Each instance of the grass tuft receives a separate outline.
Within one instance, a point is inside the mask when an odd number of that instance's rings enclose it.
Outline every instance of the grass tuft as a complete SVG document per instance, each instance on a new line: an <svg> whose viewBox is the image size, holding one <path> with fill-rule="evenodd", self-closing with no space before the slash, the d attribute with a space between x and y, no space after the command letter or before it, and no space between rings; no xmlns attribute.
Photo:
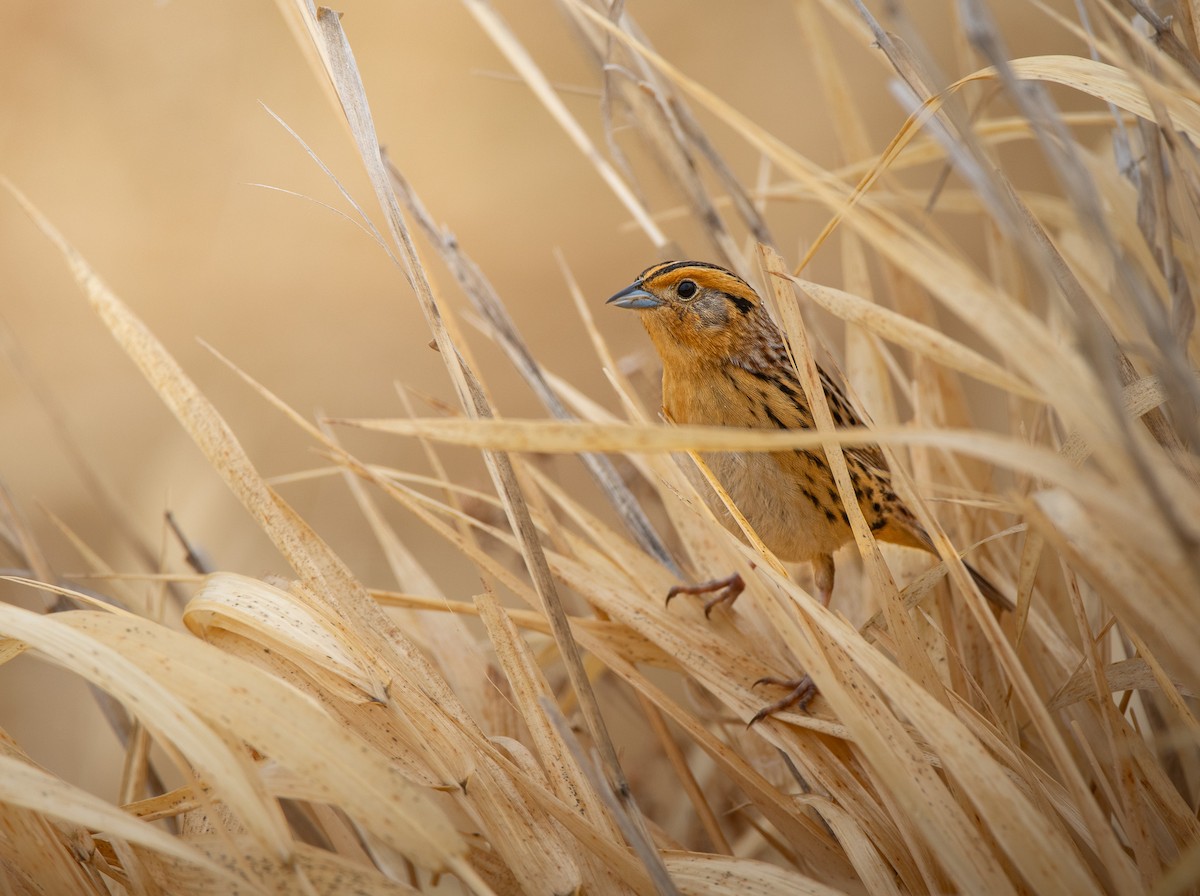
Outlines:
<svg viewBox="0 0 1200 896"><path fill-rule="evenodd" d="M266 481L208 398L82 256L14 186L5 184L66 260L88 302L293 570L285 582L202 568L174 580L190 589L177 626L129 600L121 574L55 584L19 514L3 496L5 538L35 576L12 580L57 595L56 613L0 605L0 663L31 650L89 683L128 747L119 805L103 801L38 767L8 735L0 735L0 871L10 892L548 893L1186 893L1200 888L1200 658L1200 339L1194 305L1200 241L1200 32L1191 0L1170 21L1096 1L1079 22L1041 10L1072 51L1016 60L982 4L958 3L957 77L939 74L912 20L877 22L863 6L831 0L796 3L795 51L814 60L841 159L825 168L656 53L620 3L562 0L604 91L583 123L488 2L465 0L469 12L623 205L653 255L678 255L676 223L701 221L706 255L756 282L786 332L801 376L815 383L814 358L838 370L869 426L800 432L664 426L654 396L616 362L590 317L595 298L563 272L613 394L589 396L542 365L483 272L382 152L354 55L337 16L299 0L280 3L320 82L345 118L380 207L381 225L363 221L410 283L460 404L441 416L416 416L406 394L394 419L308 421L252 383L326 458L320 475L341 474L386 556L399 587L367 587L285 500L286 480ZM689 452L817 447L867 444L888 452L900 492L937 543L941 563L878 546L861 520L830 610L810 598L808 569L785 569L757 540L729 534L697 495ZM473 309L473 320L547 407L545 419L497 419L488 379L427 265L448 269ZM887 145L873 145L838 41L876 42L909 117ZM449 595L387 522L394 504L446 541L483 583L476 596ZM436 476L419 476L352 453L337 437L349 425L423 441ZM745 724L771 696L754 682L804 669L821 689L811 708ZM748 586L736 605L707 619L687 597L663 604L669 586L739 572ZM770 242L776 218L796 203L821 209L827 224L802 253ZM482 451L492 491L449 480L439 457L449 443ZM730 135L762 157L759 178L742 183L717 149ZM1017 603L1015 613L996 615L960 562L963 554ZM585 493L541 459L552 452L580 456L599 488ZM648 202L639 188L656 167L674 191L671 202ZM805 325L816 308L842 323L840 346ZM1012 145L1038 161L1037 189L1009 163ZM809 263L820 256L843 276L816 283Z"/></svg>

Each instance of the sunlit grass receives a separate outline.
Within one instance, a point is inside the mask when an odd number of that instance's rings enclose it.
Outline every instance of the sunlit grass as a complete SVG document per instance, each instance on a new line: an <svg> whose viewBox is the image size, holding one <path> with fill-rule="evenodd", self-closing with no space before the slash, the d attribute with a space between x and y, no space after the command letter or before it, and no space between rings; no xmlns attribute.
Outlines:
<svg viewBox="0 0 1200 896"><path fill-rule="evenodd" d="M638 133L678 188L678 208L646 209L620 165L594 143L487 4L466 6L623 202L648 245L617 284L672 248L677 218L706 221L709 255L757 284L793 343L838 368L869 426L856 430L781 433L667 426L619 369L589 317L597 300L563 274L614 393L587 396L542 367L481 272L382 154L353 58L335 15L284 5L318 77L344 112L378 199L380 242L405 272L461 404L455 416L309 422L254 384L347 481L389 560L399 588L368 588L259 472L215 408L81 255L22 197L100 317L294 571L293 580L265 582L229 570L205 574L174 630L124 606L111 579L114 609L82 595L74 609L41 615L0 605L0 660L28 650L65 667L126 707L122 806L106 803L36 767L10 739L0 740L0 855L13 892L197 892L490 892L881 893L1184 893L1200 883L1196 694L1200 686L1200 507L1198 337L1192 298L1200 223L1196 41L1188 14L1157 45L1132 34L1109 6L1093 9L1090 38L1064 32L1065 55L1009 61L985 13L965 3L962 79L931 72L907 22L903 44L837 1L797 4L796 51L816 58L844 166L828 170L650 51L631 23L577 0L563 4L607 79L598 121ZM887 450L901 494L938 542L942 564L895 549L848 548L831 610L811 600L807 569L788 569L725 530L706 509L687 451L862 445ZM488 381L424 266L435 256L451 273L495 340L547 406L546 420L493 420ZM350 424L426 441L432 459L446 442L485 451L493 493L393 469L345 450L335 434ZM879 63L894 65L911 118L888 147L871 145L829 30L879 42ZM451 544L483 583L477 596L447 594L387 524L381 505L402 507ZM765 158L768 183L739 184L689 110L713 115ZM761 244L782 201L820 206L830 223L803 254ZM662 601L671 584L738 571L749 586L736 605L707 619L693 601ZM756 680L807 671L822 693L809 710L745 724L772 695ZM996 146L1018 140L1036 148L1054 192L1023 192ZM530 456L550 452L582 455L600 489L582 495ZM997 616L970 582L960 552L1016 601L1016 612ZM815 306L845 323L842 344L823 345L802 322ZM1041 87L1052 82L1096 107L1060 116ZM822 252L844 272L838 283L812 283L806 262ZM1109 114L1117 153L1097 146L1097 122ZM149 780L183 781L162 793L145 789Z"/></svg>

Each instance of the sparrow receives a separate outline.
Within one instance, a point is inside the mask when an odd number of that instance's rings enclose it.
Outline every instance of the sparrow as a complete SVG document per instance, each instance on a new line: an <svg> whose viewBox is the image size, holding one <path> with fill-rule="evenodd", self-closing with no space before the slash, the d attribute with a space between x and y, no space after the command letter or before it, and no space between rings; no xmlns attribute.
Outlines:
<svg viewBox="0 0 1200 896"><path fill-rule="evenodd" d="M662 362L662 408L674 423L789 430L814 428L814 419L780 333L754 289L738 275L718 265L700 261L671 261L648 267L633 283L609 298L607 303L637 312ZM834 586L834 552L854 537L824 450L795 450L772 452L706 452L700 456L765 545L782 561L811 563L818 600L827 606ZM937 554L930 537L895 492L885 456L875 445L843 448L856 500L876 539ZM669 594L719 592L705 604L706 615L718 604L733 600L744 587L737 575L700 584L675 586ZM858 427L862 422L843 393L825 370L818 371L835 426ZM1010 611L1013 603L968 564L968 568L986 598ZM807 678L791 682L798 691L769 712L797 703L803 708L816 692ZM705 488L705 501L728 528L741 536L740 529L716 494Z"/></svg>

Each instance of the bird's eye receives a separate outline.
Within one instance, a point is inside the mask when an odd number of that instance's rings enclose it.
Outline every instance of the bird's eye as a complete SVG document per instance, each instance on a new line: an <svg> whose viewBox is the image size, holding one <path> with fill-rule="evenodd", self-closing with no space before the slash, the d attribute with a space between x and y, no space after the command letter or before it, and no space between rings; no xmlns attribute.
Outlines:
<svg viewBox="0 0 1200 896"><path fill-rule="evenodd" d="M698 288L695 282L689 279L684 279L677 284L676 291L678 296L682 299L691 299L696 293Z"/></svg>

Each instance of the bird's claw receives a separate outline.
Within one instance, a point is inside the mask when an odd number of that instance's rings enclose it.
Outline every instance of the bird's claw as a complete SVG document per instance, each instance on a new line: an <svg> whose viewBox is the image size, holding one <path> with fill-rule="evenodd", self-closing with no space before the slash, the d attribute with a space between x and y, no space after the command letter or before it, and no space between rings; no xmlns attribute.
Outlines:
<svg viewBox="0 0 1200 896"><path fill-rule="evenodd" d="M795 706L802 712L806 712L809 704L818 693L816 685L808 675L795 679L785 679L769 676L761 678L754 682L755 687L762 684L772 684L787 687L791 690L786 696L760 709L752 718L746 727L750 727L763 719L776 713Z"/></svg>
<svg viewBox="0 0 1200 896"><path fill-rule="evenodd" d="M667 605L675 597L680 594L707 594L715 591L719 593L705 602L703 606L705 617L709 618L713 609L720 604L732 603L742 592L746 587L741 575L736 572L725 578L712 580L694 585L677 585L670 588L666 598Z"/></svg>

